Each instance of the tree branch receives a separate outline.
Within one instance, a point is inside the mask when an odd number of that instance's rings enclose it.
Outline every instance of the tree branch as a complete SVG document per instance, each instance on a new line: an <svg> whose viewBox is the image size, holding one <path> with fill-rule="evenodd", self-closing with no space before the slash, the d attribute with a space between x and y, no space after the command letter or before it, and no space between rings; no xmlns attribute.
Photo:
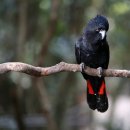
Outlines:
<svg viewBox="0 0 130 130"><path fill-rule="evenodd" d="M50 75L56 73L65 71L74 72L81 72L82 68L81 70L81 65L75 64L69 64L64 62L60 62L60 63L50 67L36 67L25 63L17 62L6 62L8 63L4 63L0 64L0 74L6 73L10 71L13 71L25 73L29 75L38 77ZM101 76L108 77L128 77L126 78L130 77L130 71L128 70L109 69L104 69L102 72ZM99 70L88 67L85 67L84 72L89 75L95 76L99 76Z"/></svg>

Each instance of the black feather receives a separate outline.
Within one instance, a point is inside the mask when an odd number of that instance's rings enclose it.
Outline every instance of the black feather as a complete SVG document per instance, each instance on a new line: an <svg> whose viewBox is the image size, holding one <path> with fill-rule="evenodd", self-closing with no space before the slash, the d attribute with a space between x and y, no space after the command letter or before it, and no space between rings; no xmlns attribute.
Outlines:
<svg viewBox="0 0 130 130"><path fill-rule="evenodd" d="M78 64L82 63L82 62L87 66L94 68L103 67L101 68L106 69L108 68L109 58L109 47L106 38L106 34L103 40L102 37L100 33L99 32L100 30L104 30L107 32L109 28L109 24L105 16L97 15L97 16L89 21L82 35L77 41L75 45L75 51L76 59ZM104 94L103 95L99 95L98 93L101 86L102 82L106 82L104 81L104 77L98 78L100 77L96 77L90 76L84 73L82 73L82 74L85 79L90 81L95 94L93 95L88 93L88 90L87 93L87 100L90 108L94 110L96 109L101 112L103 112L107 110L108 108L108 102L105 88L104 90Z"/></svg>

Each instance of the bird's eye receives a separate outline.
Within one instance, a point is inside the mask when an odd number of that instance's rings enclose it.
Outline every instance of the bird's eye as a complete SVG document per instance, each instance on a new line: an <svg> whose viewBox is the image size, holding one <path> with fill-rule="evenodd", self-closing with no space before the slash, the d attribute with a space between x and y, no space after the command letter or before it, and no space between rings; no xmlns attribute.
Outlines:
<svg viewBox="0 0 130 130"><path fill-rule="evenodd" d="M98 28L97 27L96 32L102 31L104 29L100 28Z"/></svg>
<svg viewBox="0 0 130 130"><path fill-rule="evenodd" d="M96 28L96 32L99 32L100 31L99 27L97 30Z"/></svg>

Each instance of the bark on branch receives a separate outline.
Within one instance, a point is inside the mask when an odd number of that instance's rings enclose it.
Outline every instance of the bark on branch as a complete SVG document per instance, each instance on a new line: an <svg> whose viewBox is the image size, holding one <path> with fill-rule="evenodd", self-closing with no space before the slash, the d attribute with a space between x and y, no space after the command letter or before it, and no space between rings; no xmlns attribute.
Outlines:
<svg viewBox="0 0 130 130"><path fill-rule="evenodd" d="M6 73L10 71L13 71L25 73L29 75L38 77L50 75L56 73L65 71L74 72L81 72L82 70L81 65L75 64L71 64L63 62L60 62L60 63L50 67L36 67L25 63L17 62L6 62L8 63L4 63L0 64L0 74L2 74ZM128 70L109 69L104 69L101 74L102 76L107 77L128 77L126 78L130 77L130 71ZM89 75L95 76L99 76L100 73L99 70L88 67L85 67L84 72Z"/></svg>

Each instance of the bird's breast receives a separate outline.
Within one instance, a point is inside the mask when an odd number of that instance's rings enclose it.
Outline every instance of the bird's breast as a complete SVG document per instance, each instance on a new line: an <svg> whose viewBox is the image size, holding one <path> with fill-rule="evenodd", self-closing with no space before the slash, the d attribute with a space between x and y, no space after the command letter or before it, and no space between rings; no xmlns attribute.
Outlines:
<svg viewBox="0 0 130 130"><path fill-rule="evenodd" d="M101 55L98 53L91 52L85 51L81 51L81 62L85 63L85 65L90 67L95 68L102 67L103 61L101 59Z"/></svg>

